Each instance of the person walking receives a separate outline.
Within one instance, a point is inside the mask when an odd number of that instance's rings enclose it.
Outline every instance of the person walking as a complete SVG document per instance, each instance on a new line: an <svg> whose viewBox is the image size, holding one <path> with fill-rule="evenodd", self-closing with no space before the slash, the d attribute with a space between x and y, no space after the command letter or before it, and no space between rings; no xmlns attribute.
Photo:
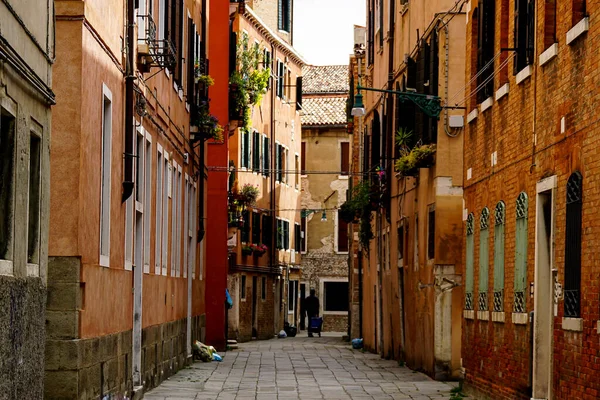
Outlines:
<svg viewBox="0 0 600 400"><path fill-rule="evenodd" d="M317 317L318 317L319 313L320 305L318 297L314 294L316 293L315 289L310 289L310 295L305 299L304 304L304 308L307 314L309 324L309 328L308 337L314 337L310 329L311 325L311 319Z"/></svg>

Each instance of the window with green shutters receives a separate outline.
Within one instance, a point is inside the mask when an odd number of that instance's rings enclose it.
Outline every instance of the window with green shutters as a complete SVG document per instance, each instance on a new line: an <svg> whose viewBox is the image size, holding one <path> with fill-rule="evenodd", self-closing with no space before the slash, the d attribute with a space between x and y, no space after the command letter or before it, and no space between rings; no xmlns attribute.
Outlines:
<svg viewBox="0 0 600 400"><path fill-rule="evenodd" d="M261 152L260 145L261 145L260 134L257 130L253 132L252 151L252 170L256 172L260 171L261 156Z"/></svg>
<svg viewBox="0 0 600 400"><path fill-rule="evenodd" d="M474 279L474 261L473 263L474 255L474 217L472 212L468 216L466 226L466 268L465 287L466 291L465 302L465 310L473 310L473 301Z"/></svg>
<svg viewBox="0 0 600 400"><path fill-rule="evenodd" d="M250 168L250 147L251 143L250 133L246 129L242 129L241 144L241 168Z"/></svg>
<svg viewBox="0 0 600 400"><path fill-rule="evenodd" d="M241 231L241 243L245 243L249 242L250 238L250 229L251 223L250 218L250 214L248 210L246 210L242 212L243 224Z"/></svg>
<svg viewBox="0 0 600 400"><path fill-rule="evenodd" d="M525 296L527 273L527 253L528 231L528 198L525 192L521 192L517 198L516 207L516 219L515 242L515 268L514 291L514 312L521 313L526 312L526 305Z"/></svg>
<svg viewBox="0 0 600 400"><path fill-rule="evenodd" d="M268 177L270 173L269 171L270 167L270 141L268 137L264 136L263 139L263 145L262 149L263 155L262 159L263 163L263 175Z"/></svg>
<svg viewBox="0 0 600 400"><path fill-rule="evenodd" d="M480 229L479 236L480 240L479 263L479 292L478 303L480 311L488 311L488 295L489 255L489 210L486 206L481 212L480 221Z"/></svg>
<svg viewBox="0 0 600 400"><path fill-rule="evenodd" d="M501 200L496 206L495 210L494 243L494 306L493 311L498 312L504 311L504 272L505 228L505 203Z"/></svg>

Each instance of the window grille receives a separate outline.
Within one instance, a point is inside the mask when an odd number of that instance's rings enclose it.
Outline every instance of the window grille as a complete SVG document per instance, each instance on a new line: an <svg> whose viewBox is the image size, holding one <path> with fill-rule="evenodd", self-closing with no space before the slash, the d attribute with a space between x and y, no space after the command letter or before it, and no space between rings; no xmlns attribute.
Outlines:
<svg viewBox="0 0 600 400"><path fill-rule="evenodd" d="M580 296L581 274L581 236L582 214L582 175L578 172L574 172L568 179L566 191L566 227L565 250L565 268L564 317L580 317Z"/></svg>

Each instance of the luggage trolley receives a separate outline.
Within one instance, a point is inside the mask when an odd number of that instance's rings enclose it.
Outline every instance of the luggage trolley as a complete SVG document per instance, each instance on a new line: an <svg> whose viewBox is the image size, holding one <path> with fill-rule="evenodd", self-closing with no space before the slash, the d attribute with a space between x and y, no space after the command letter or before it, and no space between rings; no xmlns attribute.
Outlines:
<svg viewBox="0 0 600 400"><path fill-rule="evenodd" d="M321 331L323 323L323 318L321 317L313 317L311 318L310 319L308 329L308 333L318 333L319 337L321 337Z"/></svg>

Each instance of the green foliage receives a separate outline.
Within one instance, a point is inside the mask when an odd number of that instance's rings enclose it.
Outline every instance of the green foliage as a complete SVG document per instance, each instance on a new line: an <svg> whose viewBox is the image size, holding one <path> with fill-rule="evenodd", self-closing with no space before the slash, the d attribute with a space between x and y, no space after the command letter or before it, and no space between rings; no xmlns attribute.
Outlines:
<svg viewBox="0 0 600 400"><path fill-rule="evenodd" d="M401 151L409 147L413 135L412 131L409 131L404 128L399 128L395 136L395 145L401 149Z"/></svg>
<svg viewBox="0 0 600 400"><path fill-rule="evenodd" d="M433 164L433 160L436 150L436 144L425 145L417 146L407 152L401 152L401 157L395 162L395 169L401 176L415 176L418 172L419 168L428 168Z"/></svg>
<svg viewBox="0 0 600 400"><path fill-rule="evenodd" d="M241 126L250 129L250 106L259 104L267 90L270 74L270 68L259 68L263 61L263 54L258 44L249 47L249 38L247 34L243 33L238 44L236 62L238 69L231 74L230 81L233 105L236 115L240 116L242 122Z"/></svg>
<svg viewBox="0 0 600 400"><path fill-rule="evenodd" d="M375 187L368 181L364 180L354 187L350 197L340 208L340 217L347 222L352 222L358 220L359 224L359 230L358 235L361 246L368 252L370 240L374 238L372 230L371 223L373 217L372 212L372 202L374 195L377 191Z"/></svg>
<svg viewBox="0 0 600 400"><path fill-rule="evenodd" d="M199 75L195 77L196 82L202 83L207 87L214 85L214 81L212 77L209 75Z"/></svg>

